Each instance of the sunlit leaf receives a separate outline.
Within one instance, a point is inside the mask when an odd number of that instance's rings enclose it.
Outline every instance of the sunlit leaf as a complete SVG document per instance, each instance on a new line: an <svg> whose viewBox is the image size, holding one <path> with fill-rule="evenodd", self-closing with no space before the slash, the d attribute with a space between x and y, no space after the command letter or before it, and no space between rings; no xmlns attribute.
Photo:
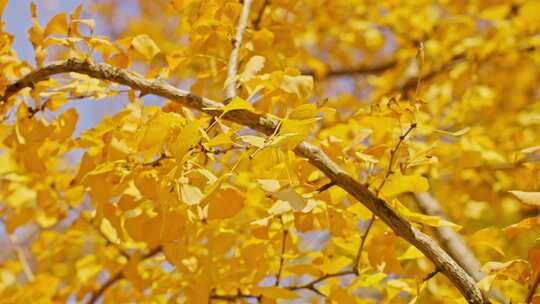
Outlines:
<svg viewBox="0 0 540 304"><path fill-rule="evenodd" d="M131 40L131 44L134 49L142 55L143 55L145 59L149 60L151 59L160 52L159 48L151 38L147 35L143 34L135 37Z"/></svg>
<svg viewBox="0 0 540 304"><path fill-rule="evenodd" d="M524 203L532 205L540 206L540 192L531 192L519 191L516 190L512 191L508 191L514 195Z"/></svg>

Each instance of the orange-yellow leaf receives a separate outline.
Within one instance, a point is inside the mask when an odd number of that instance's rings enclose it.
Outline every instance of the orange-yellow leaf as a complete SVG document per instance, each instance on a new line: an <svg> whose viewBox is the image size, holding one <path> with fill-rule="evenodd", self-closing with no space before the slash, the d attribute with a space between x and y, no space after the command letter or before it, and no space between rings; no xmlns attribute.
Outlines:
<svg viewBox="0 0 540 304"><path fill-rule="evenodd" d="M52 34L67 35L68 24L67 19L67 14L65 13L60 13L53 17L48 23L45 29L44 34L46 36L48 36Z"/></svg>
<svg viewBox="0 0 540 304"><path fill-rule="evenodd" d="M0 0L0 17L4 16L3 15L4 10L7 4L8 0Z"/></svg>
<svg viewBox="0 0 540 304"><path fill-rule="evenodd" d="M208 220L217 219L223 219L232 217L242 210L244 203L244 195L237 190L233 188L223 188L218 191L209 199L208 214Z"/></svg>

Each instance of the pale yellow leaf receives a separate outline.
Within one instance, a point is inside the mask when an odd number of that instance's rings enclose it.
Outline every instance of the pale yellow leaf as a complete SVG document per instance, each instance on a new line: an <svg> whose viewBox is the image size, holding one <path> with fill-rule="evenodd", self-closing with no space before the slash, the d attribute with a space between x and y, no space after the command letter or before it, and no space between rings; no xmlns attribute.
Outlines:
<svg viewBox="0 0 540 304"><path fill-rule="evenodd" d="M160 52L159 48L155 43L148 35L144 34L143 35L139 35L135 37L131 40L131 46L148 60L152 59L152 58Z"/></svg>
<svg viewBox="0 0 540 304"><path fill-rule="evenodd" d="M199 188L196 187L192 185L186 184L182 184L180 188L181 188L181 195L182 199L186 204L190 205L194 205L200 203L200 202L203 197L203 195Z"/></svg>
<svg viewBox="0 0 540 304"><path fill-rule="evenodd" d="M508 191L514 195L524 203L537 206L540 206L540 192L531 192L519 191L516 190L512 191Z"/></svg>
<svg viewBox="0 0 540 304"><path fill-rule="evenodd" d="M277 192L273 193L274 196L280 200L288 202L293 209L297 211L299 211L303 210L307 203L305 199L299 194L295 191L293 187L289 186L287 188Z"/></svg>
<svg viewBox="0 0 540 304"><path fill-rule="evenodd" d="M271 179L257 179L257 181L263 190L267 191L268 192L273 192L277 191L281 187L279 181Z"/></svg>
<svg viewBox="0 0 540 304"><path fill-rule="evenodd" d="M239 76L239 80L243 82L247 81L257 74L263 67L265 62L265 58L261 56L255 55L249 59L244 68L244 70Z"/></svg>
<svg viewBox="0 0 540 304"><path fill-rule="evenodd" d="M283 81L281 85L281 89L288 93L295 94L300 98L310 96L313 90L313 76L294 76L284 75Z"/></svg>

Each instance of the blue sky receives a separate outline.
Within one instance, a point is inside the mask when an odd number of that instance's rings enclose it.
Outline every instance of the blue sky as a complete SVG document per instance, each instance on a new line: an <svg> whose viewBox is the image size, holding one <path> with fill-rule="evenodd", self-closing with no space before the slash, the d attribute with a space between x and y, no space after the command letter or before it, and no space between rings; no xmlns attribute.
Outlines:
<svg viewBox="0 0 540 304"><path fill-rule="evenodd" d="M3 19L5 26L4 31L11 33L14 37L14 43L13 47L17 53L20 59L26 60L33 65L35 64L33 50L31 45L28 39L27 32L31 26L30 5L32 0L10 0L4 12ZM76 108L79 114L79 119L75 133L76 137L83 130L88 129L96 125L104 115L110 115L119 111L123 105L118 100L106 99L96 101L85 99L80 100L75 100L66 105L61 111L72 107ZM45 26L48 21L54 16L59 13L65 12L72 13L79 4L83 4L83 17L97 19L88 14L88 8L89 0L35 0L38 15L41 25ZM96 33L103 34L104 29L102 24L96 19L97 26Z"/></svg>
<svg viewBox="0 0 540 304"><path fill-rule="evenodd" d="M15 38L14 47L20 58L33 62L33 51L30 43L27 38L27 30L31 27L30 6L31 0L10 0L4 12L3 19L5 23L5 31L11 33ZM43 24L53 16L63 11L73 11L78 4L86 1L54 0L39 0L34 2L38 5L38 14Z"/></svg>

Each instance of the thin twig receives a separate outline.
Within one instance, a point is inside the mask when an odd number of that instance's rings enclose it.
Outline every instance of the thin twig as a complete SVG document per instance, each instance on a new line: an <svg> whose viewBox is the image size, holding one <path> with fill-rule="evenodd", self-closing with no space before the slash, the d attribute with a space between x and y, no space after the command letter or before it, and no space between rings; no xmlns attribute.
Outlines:
<svg viewBox="0 0 540 304"><path fill-rule="evenodd" d="M436 228L435 232L443 247L464 269L475 281L480 282L487 275L481 271L481 265L474 253L467 245L461 236L450 227L444 226ZM433 197L429 192L423 192L425 193L410 194L410 197L414 200L421 211L425 214L439 217L448 220L447 216L442 209L438 200ZM501 303L509 303L509 301L498 288L492 288L489 293L490 296Z"/></svg>
<svg viewBox="0 0 540 304"><path fill-rule="evenodd" d="M385 176L375 193L378 197L380 192L388 178L392 173L392 169L395 158L399 150L401 144L412 131L416 127L416 123L412 123L408 130L404 134L399 137L399 140L394 149L392 149L388 166ZM362 252L368 235L374 222L376 221L376 216L377 215L373 214L364 233L361 238L361 242L359 248L357 252L353 266L353 271L358 274L358 268L360 261Z"/></svg>
<svg viewBox="0 0 540 304"><path fill-rule="evenodd" d="M323 192L327 190L336 184L332 181L328 183L323 185L315 190L315 191L321 193L319 192Z"/></svg>
<svg viewBox="0 0 540 304"><path fill-rule="evenodd" d="M100 227L95 224L93 220L88 218L83 215L81 210L70 205L65 202L63 197L59 191L58 192L56 188L54 188L59 199L64 202L68 209L77 213L78 217L82 219L96 231L99 233L101 237L105 240L106 244L106 246L110 245L114 247L121 255L127 258L129 258L129 254L122 248L117 244L110 239L109 238L100 228Z"/></svg>
<svg viewBox="0 0 540 304"><path fill-rule="evenodd" d="M426 278L425 276L423 280L425 282L429 280L434 277L434 276L440 272L440 271L437 267L435 270L431 272L427 275L426 274Z"/></svg>
<svg viewBox="0 0 540 304"><path fill-rule="evenodd" d="M458 53L453 56L449 61L438 68L432 70L421 75L411 77L400 83L398 83L389 89L377 95L378 96L384 96L393 95L400 92L407 96L407 92L417 85L420 79L425 82L432 79L444 72L448 71L454 67L461 63L466 62L466 57L465 53ZM519 52L527 53L532 52L536 50L536 46L529 46L518 49ZM495 52L491 54L481 60L484 62L488 60L488 59L502 53L500 52Z"/></svg>
<svg viewBox="0 0 540 304"><path fill-rule="evenodd" d="M264 1L259 11L258 12L257 16L253 23L253 27L255 30L259 30L262 19L263 16L266 9L269 5L270 4L270 0L264 0Z"/></svg>
<svg viewBox="0 0 540 304"><path fill-rule="evenodd" d="M302 285L297 286L293 286L285 287L288 289L292 291L303 289L306 289L311 290L323 297L325 297L325 295L320 292L315 285L329 278L342 276L347 275L356 274L356 272L354 271L345 271L336 273L331 274L327 274L322 276L321 277Z"/></svg>
<svg viewBox="0 0 540 304"><path fill-rule="evenodd" d="M56 62L36 69L12 84L6 86L4 96L0 97L0 106L5 105L5 101L23 89L30 87L35 83L47 79L53 75L62 73L75 72L83 74L99 79L113 82L168 99L190 108L240 124L268 135L273 134L279 125L281 120L266 114L261 114L246 110L236 110L223 113L223 104L176 88L162 81L149 80L123 69L116 68L107 64L95 64L87 60L69 59L64 61ZM459 290L469 303L482 304L487 303L475 282L452 257L447 254L431 237L415 228L404 218L391 208L389 204L380 198L363 184L359 182L324 153L322 149L306 142L300 142L293 150L299 156L308 159L311 164L322 172L338 186L351 195L387 224L394 232L417 248L441 270Z"/></svg>
<svg viewBox="0 0 540 304"><path fill-rule="evenodd" d="M283 267L285 259L284 254L285 256L286 248L286 242L288 234L288 229L286 229L282 217L280 217L280 220L283 232L280 259L278 271L276 277L275 286L279 286Z"/></svg>
<svg viewBox="0 0 540 304"><path fill-rule="evenodd" d="M361 255L368 235L372 226L376 219L376 218L375 214L372 214L372 216L365 231L362 236L359 248L355 257L355 260L353 266L353 270L357 275L358 273L358 267L360 263Z"/></svg>
<svg viewBox="0 0 540 304"><path fill-rule="evenodd" d="M410 133L411 131L415 129L417 125L416 123L412 123L409 128L404 134L399 137L399 140L395 147L390 151L391 153L390 158L384 179L383 180L379 186L376 191L377 196L378 196L384 185L391 174L393 174L393 164L395 160L395 158L399 151L399 148L402 143Z"/></svg>
<svg viewBox="0 0 540 304"><path fill-rule="evenodd" d="M120 254L126 258L129 258L129 254L124 250L117 244L110 239L109 238L100 228L101 227L96 226L92 220L87 220L89 224L90 225L95 229L106 242L106 246L110 245L114 247Z"/></svg>
<svg viewBox="0 0 540 304"><path fill-rule="evenodd" d="M361 65L356 67L348 68L339 68L331 69L322 75L317 78L321 79L338 77L342 77L363 76L382 73L396 67L398 62L394 60L390 60L376 65ZM302 74L318 77L314 70L302 70Z"/></svg>
<svg viewBox="0 0 540 304"><path fill-rule="evenodd" d="M236 89L237 85L237 79L238 60L242 41L243 35L248 25L248 21L252 0L244 0L241 14L239 20L235 37L233 41L233 47L229 57L227 77L225 83L225 102L229 101L237 95Z"/></svg>
<svg viewBox="0 0 540 304"><path fill-rule="evenodd" d="M25 275L27 280L30 282L34 281L35 277L34 272L33 272L29 262L23 250L20 246L16 239L10 234L6 233L8 237L9 242L10 242L14 249L18 259L22 267L24 275Z"/></svg>
<svg viewBox="0 0 540 304"><path fill-rule="evenodd" d="M124 275L123 270L121 270L117 272L104 283L96 292L92 293L92 295L88 303L89 304L93 304L97 302L105 292L106 290L115 284L115 283L124 278ZM152 257L161 252L162 248L159 246L153 249L146 254L141 258L141 261L144 260L148 259Z"/></svg>
<svg viewBox="0 0 540 304"><path fill-rule="evenodd" d="M160 153L162 154L156 159L152 161L148 162L142 164L143 167L156 167L160 166L162 161L168 159L172 159L172 156L169 156L164 153Z"/></svg>
<svg viewBox="0 0 540 304"><path fill-rule="evenodd" d="M93 304L97 302L104 293L104 292L118 281L122 279L124 276L122 271L118 271L115 275L110 278L94 293L92 295L88 303L89 304Z"/></svg>
<svg viewBox="0 0 540 304"><path fill-rule="evenodd" d="M210 296L210 300L220 300L230 302L236 302L237 300L249 298L254 299L256 299L260 301L261 297L261 296L246 294L245 294L240 293L236 295L223 295L211 294Z"/></svg>

